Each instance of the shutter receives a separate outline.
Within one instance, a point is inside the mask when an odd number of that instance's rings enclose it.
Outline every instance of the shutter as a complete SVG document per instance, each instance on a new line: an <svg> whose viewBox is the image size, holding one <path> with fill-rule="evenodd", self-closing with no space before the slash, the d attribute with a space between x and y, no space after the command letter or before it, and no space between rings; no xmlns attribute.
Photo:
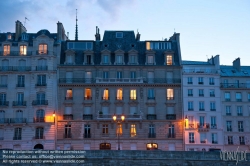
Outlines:
<svg viewBox="0 0 250 166"><path fill-rule="evenodd" d="M91 107L84 107L84 114L91 114Z"/></svg>
<svg viewBox="0 0 250 166"><path fill-rule="evenodd" d="M67 115L72 114L72 107L65 107L65 109L64 113Z"/></svg>
<svg viewBox="0 0 250 166"><path fill-rule="evenodd" d="M155 108L153 107L148 107L148 114L155 114Z"/></svg>

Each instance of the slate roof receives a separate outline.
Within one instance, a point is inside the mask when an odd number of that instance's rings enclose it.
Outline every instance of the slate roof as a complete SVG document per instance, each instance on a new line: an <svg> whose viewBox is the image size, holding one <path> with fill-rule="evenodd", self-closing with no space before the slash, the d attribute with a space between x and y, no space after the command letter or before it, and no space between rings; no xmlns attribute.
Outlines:
<svg viewBox="0 0 250 166"><path fill-rule="evenodd" d="M198 61L191 61L183 60L182 63L182 65L213 65L209 63L210 62Z"/></svg>
<svg viewBox="0 0 250 166"><path fill-rule="evenodd" d="M220 68L221 70L220 75L223 77L250 77L250 66L242 66L240 67L240 71L239 71L232 66L221 65Z"/></svg>
<svg viewBox="0 0 250 166"><path fill-rule="evenodd" d="M107 49L112 52L111 53L111 63L114 64L115 60L115 55L114 51L120 49L124 51L125 51L124 58L125 64L127 64L129 59L128 58L128 51L132 49L134 49L139 52L138 53L138 61L139 65L145 65L146 59L145 53L146 51L146 41L136 41L135 35L134 31L125 31L120 30L116 31L105 31L104 33L103 40L99 41L93 41L94 61L95 65L99 65L101 62L101 51L105 49L105 45L107 45L106 49ZM156 65L159 65L163 66L165 61L164 52L167 50L153 50L157 53L155 53L155 57ZM65 60L65 52L67 49L67 43L70 42L81 42L79 41L70 40L62 42L60 64L64 64ZM167 42L172 42L172 51L174 51L174 65L179 66L179 55L176 41L169 41ZM76 51L75 60L76 65L82 65L84 61L83 50L82 51L78 51L74 50ZM116 32L123 32L123 38L116 38ZM85 41L90 41L88 40L81 40L82 42ZM134 47L131 46L134 45Z"/></svg>

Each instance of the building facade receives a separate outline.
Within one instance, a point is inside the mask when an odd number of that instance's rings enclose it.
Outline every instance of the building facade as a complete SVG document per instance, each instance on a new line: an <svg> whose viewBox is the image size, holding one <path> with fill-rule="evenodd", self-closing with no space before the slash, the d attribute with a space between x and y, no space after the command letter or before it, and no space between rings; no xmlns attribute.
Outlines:
<svg viewBox="0 0 250 166"><path fill-rule="evenodd" d="M185 123L185 131L184 129L185 137L185 151L204 151L223 150L223 146L224 142L223 137L223 127L221 123L222 119L222 116L220 100L220 69L219 54L218 56L213 57L206 62L192 61L182 61L183 69L183 79L182 83L183 87L183 103Z"/></svg>
<svg viewBox="0 0 250 166"><path fill-rule="evenodd" d="M223 119L222 123L224 130L224 134L225 150L236 150L239 146L239 150L250 150L250 66L240 66L240 58L235 59L232 66L220 66L221 72L221 86L220 84L221 94L222 111Z"/></svg>
<svg viewBox="0 0 250 166"><path fill-rule="evenodd" d="M180 49L179 34L175 33L169 40L161 41L140 41L140 33L135 35L133 31L105 31L102 41L97 27L96 36L96 40L69 40L62 43L60 64L58 68L59 75L57 125L57 149L72 149L95 150L103 149L140 150L152 149L173 150L183 150L183 129L182 110L181 79L181 54ZM113 120L113 114L117 117L116 121ZM122 115L126 118L123 122L121 119Z"/></svg>
<svg viewBox="0 0 250 166"><path fill-rule="evenodd" d="M64 33L63 25L58 22L58 28L59 32L55 33L51 33L47 30L41 30L36 33L27 33L25 28L20 21L16 21L15 32L0 33L0 87L0 148L7 149L21 150L40 149L55 149L55 126L53 114L57 107L57 57L60 57L60 41L66 39Z"/></svg>

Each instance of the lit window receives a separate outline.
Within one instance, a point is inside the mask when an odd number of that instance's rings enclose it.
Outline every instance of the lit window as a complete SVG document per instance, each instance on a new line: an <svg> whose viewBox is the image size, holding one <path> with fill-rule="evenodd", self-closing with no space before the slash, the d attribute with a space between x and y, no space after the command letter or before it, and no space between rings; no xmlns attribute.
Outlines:
<svg viewBox="0 0 250 166"><path fill-rule="evenodd" d="M150 42L146 42L146 49L149 50L150 50Z"/></svg>
<svg viewBox="0 0 250 166"><path fill-rule="evenodd" d="M167 65L173 65L172 56L173 55L167 55L166 57L166 61Z"/></svg>
<svg viewBox="0 0 250 166"><path fill-rule="evenodd" d="M72 98L72 89L68 89L66 92L66 98L64 99L68 100L71 100Z"/></svg>
<svg viewBox="0 0 250 166"><path fill-rule="evenodd" d="M122 124L118 124L117 127L116 133L118 135L116 136L121 135L122 135Z"/></svg>
<svg viewBox="0 0 250 166"><path fill-rule="evenodd" d="M117 100L122 100L123 97L122 90L121 88L117 90Z"/></svg>
<svg viewBox="0 0 250 166"><path fill-rule="evenodd" d="M8 40L11 40L12 38L11 34L8 34L7 36Z"/></svg>
<svg viewBox="0 0 250 166"><path fill-rule="evenodd" d="M47 44L39 44L39 49L38 53L41 54L47 54Z"/></svg>
<svg viewBox="0 0 250 166"><path fill-rule="evenodd" d="M132 90L130 90L130 99L132 100L136 100L136 90L134 89Z"/></svg>
<svg viewBox="0 0 250 166"><path fill-rule="evenodd" d="M105 89L103 95L103 100L108 100L109 98L109 96L108 89Z"/></svg>
<svg viewBox="0 0 250 166"><path fill-rule="evenodd" d="M131 130L130 131L131 137L135 137L136 135L136 128L135 124L131 124Z"/></svg>
<svg viewBox="0 0 250 166"><path fill-rule="evenodd" d="M173 100L174 98L174 93L173 89L167 89L167 100Z"/></svg>
<svg viewBox="0 0 250 166"><path fill-rule="evenodd" d="M83 99L88 100L90 100L92 98L91 95L91 89L90 88L86 88L85 91L85 98Z"/></svg>
<svg viewBox="0 0 250 166"><path fill-rule="evenodd" d="M116 38L123 38L123 32L116 32Z"/></svg>
<svg viewBox="0 0 250 166"><path fill-rule="evenodd" d="M11 54L10 53L10 45L4 45L4 56L7 55Z"/></svg>
<svg viewBox="0 0 250 166"><path fill-rule="evenodd" d="M27 46L23 45L21 45L20 48L20 55L27 55Z"/></svg>
<svg viewBox="0 0 250 166"><path fill-rule="evenodd" d="M148 57L148 64L153 64L153 56L151 55L149 56Z"/></svg>
<svg viewBox="0 0 250 166"><path fill-rule="evenodd" d="M156 149L158 149L158 144L154 143L148 143L147 146L147 150Z"/></svg>

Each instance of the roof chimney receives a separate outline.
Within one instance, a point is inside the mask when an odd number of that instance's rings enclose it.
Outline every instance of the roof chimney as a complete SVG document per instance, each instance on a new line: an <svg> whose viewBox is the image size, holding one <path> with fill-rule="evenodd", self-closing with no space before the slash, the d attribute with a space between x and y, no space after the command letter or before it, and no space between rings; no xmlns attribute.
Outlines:
<svg viewBox="0 0 250 166"><path fill-rule="evenodd" d="M140 41L140 35L138 31L137 30L136 41Z"/></svg>
<svg viewBox="0 0 250 166"><path fill-rule="evenodd" d="M62 23L58 21L57 26L57 40L60 41L65 41L66 39L65 30Z"/></svg>
<svg viewBox="0 0 250 166"><path fill-rule="evenodd" d="M233 67L239 71L240 71L240 58L239 57L233 61Z"/></svg>
<svg viewBox="0 0 250 166"><path fill-rule="evenodd" d="M22 23L18 20L16 21L15 32L15 41L18 41L18 39L21 35L23 32L27 32L26 28L24 27Z"/></svg>
<svg viewBox="0 0 250 166"><path fill-rule="evenodd" d="M96 26L96 34L95 35L96 41L100 41L101 35L100 37L99 30L98 26Z"/></svg>

